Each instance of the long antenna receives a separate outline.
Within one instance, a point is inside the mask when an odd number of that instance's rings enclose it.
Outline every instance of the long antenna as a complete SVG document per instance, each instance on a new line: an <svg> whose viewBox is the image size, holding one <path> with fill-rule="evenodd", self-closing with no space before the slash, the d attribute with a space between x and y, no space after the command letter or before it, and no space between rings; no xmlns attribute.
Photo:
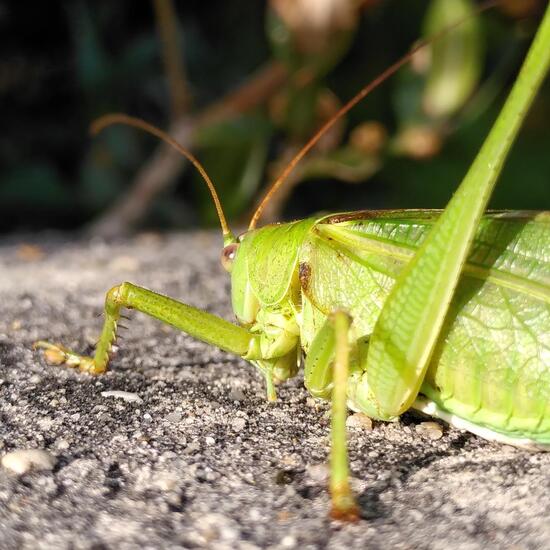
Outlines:
<svg viewBox="0 0 550 550"><path fill-rule="evenodd" d="M108 126L115 124L122 124L127 125L141 129L155 136L170 145L189 160L193 164L200 174L208 187L215 205L222 230L225 243L235 240L229 228L218 196L214 185L204 168L194 155L186 149L165 132L148 123L141 119L118 113L111 113L94 120L90 127L90 131L92 135L96 135Z"/></svg>
<svg viewBox="0 0 550 550"><path fill-rule="evenodd" d="M449 25L431 37L421 41L406 54L390 66L372 81L360 90L356 95L337 111L314 135L293 158L266 192L256 209L249 224L248 230L254 230L266 206L272 197L276 193L299 162L317 143L326 132L344 115L348 112L358 103L366 97L369 93L395 73L401 67L410 61L414 54L423 48L437 41L475 15L479 14L499 4L502 0L489 0L480 4L474 12Z"/></svg>

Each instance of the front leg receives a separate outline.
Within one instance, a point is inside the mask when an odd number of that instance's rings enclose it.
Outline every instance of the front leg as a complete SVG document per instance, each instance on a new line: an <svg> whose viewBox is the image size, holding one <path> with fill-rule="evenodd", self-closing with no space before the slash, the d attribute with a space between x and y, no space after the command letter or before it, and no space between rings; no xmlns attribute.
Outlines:
<svg viewBox="0 0 550 550"><path fill-rule="evenodd" d="M136 309L175 327L203 341L240 356L253 354L258 347L258 336L252 334L244 328L235 325L216 316L128 282L110 289L106 296L104 313L105 319L101 335L93 358L77 354L62 346L42 341L36 343L35 347L45 349L48 362L56 364L66 364L71 367L78 367L81 371L96 375L104 373L107 369L111 350L116 337L117 326L122 308Z"/></svg>

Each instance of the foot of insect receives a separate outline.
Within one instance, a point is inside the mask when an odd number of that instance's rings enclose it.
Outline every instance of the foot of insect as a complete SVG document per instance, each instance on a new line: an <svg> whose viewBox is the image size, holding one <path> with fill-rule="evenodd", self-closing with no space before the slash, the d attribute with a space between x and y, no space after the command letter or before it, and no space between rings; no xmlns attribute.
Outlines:
<svg viewBox="0 0 550 550"><path fill-rule="evenodd" d="M77 368L81 371L93 375L99 375L106 372L113 344L116 339L117 324L120 317L120 310L124 305L120 299L121 291L123 285L112 288L107 294L105 302L105 320L100 338L93 358L76 353L59 344L54 344L44 341L35 342L34 347L44 349L44 355L48 363L55 365L65 365L72 368Z"/></svg>
<svg viewBox="0 0 550 550"><path fill-rule="evenodd" d="M92 357L80 355L67 348L60 344L55 344L45 341L38 341L33 344L34 349L43 349L45 358L48 364L53 365L65 365L71 368L77 368L82 372L94 375L102 374L106 369L101 370L97 368Z"/></svg>

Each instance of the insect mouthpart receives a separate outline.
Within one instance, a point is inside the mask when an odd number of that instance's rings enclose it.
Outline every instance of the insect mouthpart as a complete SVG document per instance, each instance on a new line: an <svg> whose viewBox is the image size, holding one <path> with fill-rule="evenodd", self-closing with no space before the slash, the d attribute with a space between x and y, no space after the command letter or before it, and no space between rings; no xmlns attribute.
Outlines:
<svg viewBox="0 0 550 550"><path fill-rule="evenodd" d="M224 268L227 272L231 272L233 264L239 244L237 243L231 243L223 248L221 255L221 263Z"/></svg>

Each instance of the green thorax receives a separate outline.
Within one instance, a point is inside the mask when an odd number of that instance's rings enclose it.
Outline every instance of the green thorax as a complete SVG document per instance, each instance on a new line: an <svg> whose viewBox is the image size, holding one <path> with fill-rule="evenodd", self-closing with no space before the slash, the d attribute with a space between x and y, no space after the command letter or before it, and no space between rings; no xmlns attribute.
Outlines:
<svg viewBox="0 0 550 550"><path fill-rule="evenodd" d="M307 219L302 221L284 224L270 225L257 230L247 232L240 238L232 269L232 302L234 312L239 322L260 336L258 348L245 356L265 374L270 398L275 395L272 389L272 380L284 380L296 374L300 361L300 331L297 315L300 308L301 295L297 270L299 252L308 233L317 220Z"/></svg>
<svg viewBox="0 0 550 550"><path fill-rule="evenodd" d="M283 224L270 225L248 232L241 236L232 271L232 303L234 312L239 322L245 325L253 323L259 310L279 310L288 300L293 298L291 284L297 270L298 254L307 235L317 220L313 217L305 220Z"/></svg>

